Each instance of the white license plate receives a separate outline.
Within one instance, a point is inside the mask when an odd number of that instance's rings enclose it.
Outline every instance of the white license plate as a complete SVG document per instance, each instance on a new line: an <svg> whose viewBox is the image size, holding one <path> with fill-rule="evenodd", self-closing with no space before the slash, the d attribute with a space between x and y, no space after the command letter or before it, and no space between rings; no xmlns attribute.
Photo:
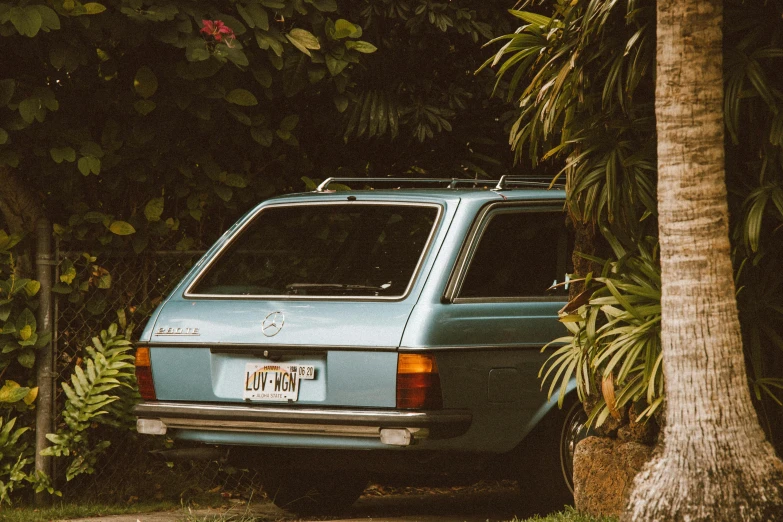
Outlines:
<svg viewBox="0 0 783 522"><path fill-rule="evenodd" d="M302 380L315 379L315 368L311 365L283 364L255 363L247 363L244 379L243 399L262 401L297 401L300 387Z"/></svg>

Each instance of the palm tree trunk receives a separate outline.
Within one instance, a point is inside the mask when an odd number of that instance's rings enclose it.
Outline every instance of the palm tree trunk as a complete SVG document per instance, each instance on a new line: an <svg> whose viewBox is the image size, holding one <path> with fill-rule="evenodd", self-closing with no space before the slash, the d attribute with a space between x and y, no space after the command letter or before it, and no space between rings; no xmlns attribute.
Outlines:
<svg viewBox="0 0 783 522"><path fill-rule="evenodd" d="M783 520L783 463L775 457L772 447L766 441L751 402L745 369L731 264L724 164L722 61L722 2L718 0L658 0L656 112L658 143L658 191L662 281L662 339L666 385L666 421L662 451L638 476L623 520L635 521L741 521Z"/></svg>

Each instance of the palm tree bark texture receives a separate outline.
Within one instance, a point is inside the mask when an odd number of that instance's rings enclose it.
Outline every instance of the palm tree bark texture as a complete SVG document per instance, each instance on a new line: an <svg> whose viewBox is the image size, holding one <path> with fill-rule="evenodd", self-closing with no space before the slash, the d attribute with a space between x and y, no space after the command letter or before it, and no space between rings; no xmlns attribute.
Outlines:
<svg viewBox="0 0 783 522"><path fill-rule="evenodd" d="M657 39L656 118L658 141L658 195L662 282L662 343L667 404L662 449L637 477L622 521L783 521L783 465L765 438L752 404L745 369L730 255L728 213L724 167L724 139L722 67L722 0L659 0L657 4Z"/></svg>

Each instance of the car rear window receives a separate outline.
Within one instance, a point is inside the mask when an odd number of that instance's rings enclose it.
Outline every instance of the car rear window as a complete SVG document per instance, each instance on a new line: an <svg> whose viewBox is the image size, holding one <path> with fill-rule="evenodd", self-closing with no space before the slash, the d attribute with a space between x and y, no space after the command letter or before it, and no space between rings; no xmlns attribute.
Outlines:
<svg viewBox="0 0 783 522"><path fill-rule="evenodd" d="M414 205L364 204L337 204L292 205L267 208L260 212L199 276L188 295L296 296L355 296L400 297L405 295L430 237L438 215L438 207L430 205Z"/></svg>

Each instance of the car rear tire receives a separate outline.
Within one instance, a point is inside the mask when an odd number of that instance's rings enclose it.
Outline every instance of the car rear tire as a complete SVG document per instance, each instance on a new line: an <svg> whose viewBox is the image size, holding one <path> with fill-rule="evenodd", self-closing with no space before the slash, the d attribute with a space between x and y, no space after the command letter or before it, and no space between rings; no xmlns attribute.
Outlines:
<svg viewBox="0 0 783 522"><path fill-rule="evenodd" d="M573 504L573 456L576 443L584 437L583 430L580 430L587 418L580 402L575 397L566 400L562 409L555 407L524 440L519 449L517 471L517 479L523 504L532 513L546 514L554 510L561 510L565 504Z"/></svg>
<svg viewBox="0 0 783 522"><path fill-rule="evenodd" d="M586 431L584 428L588 417L581 403L577 399L571 406L567 412L562 427L560 438L560 465L563 478L572 496L574 492L573 465L573 461L575 449L578 442L587 436Z"/></svg>
<svg viewBox="0 0 783 522"><path fill-rule="evenodd" d="M360 496L366 487L368 480L364 475L341 472L322 471L318 472L309 471L300 473L295 476L284 476L277 479L268 480L264 485L266 492L275 505L287 511L301 516L320 515L330 515L340 513L352 505Z"/></svg>

